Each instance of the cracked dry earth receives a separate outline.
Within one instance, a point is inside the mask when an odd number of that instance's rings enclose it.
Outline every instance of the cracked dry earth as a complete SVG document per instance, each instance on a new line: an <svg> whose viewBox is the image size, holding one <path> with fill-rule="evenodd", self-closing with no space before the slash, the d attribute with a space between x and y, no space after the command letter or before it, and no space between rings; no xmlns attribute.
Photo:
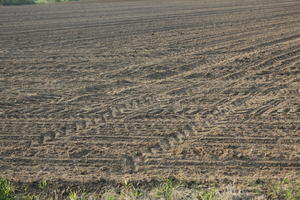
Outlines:
<svg viewBox="0 0 300 200"><path fill-rule="evenodd" d="M13 180L24 181L46 180L87 181L100 179L119 180L123 179L142 180L165 176L186 177L197 180L245 180L261 178L280 178L289 173L299 177L300 171L300 2L296 0L197 0L177 1L173 0L115 1L86 1L82 2L10 7L0 7L0 173Z"/></svg>

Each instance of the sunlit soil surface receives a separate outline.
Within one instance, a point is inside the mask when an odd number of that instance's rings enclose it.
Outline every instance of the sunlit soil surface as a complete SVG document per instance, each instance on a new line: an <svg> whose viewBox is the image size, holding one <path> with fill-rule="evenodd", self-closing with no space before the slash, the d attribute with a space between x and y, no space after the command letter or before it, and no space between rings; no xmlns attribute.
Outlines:
<svg viewBox="0 0 300 200"><path fill-rule="evenodd" d="M300 171L300 3L296 0L283 1L271 0L243 0L147 1L120 1L109 2L84 2L12 7L0 7L0 173L10 179L18 181L33 181L42 179L86 182L99 179L116 180L142 180L170 176L206 181L234 180L239 181L262 178L283 178L286 174L298 176Z"/></svg>

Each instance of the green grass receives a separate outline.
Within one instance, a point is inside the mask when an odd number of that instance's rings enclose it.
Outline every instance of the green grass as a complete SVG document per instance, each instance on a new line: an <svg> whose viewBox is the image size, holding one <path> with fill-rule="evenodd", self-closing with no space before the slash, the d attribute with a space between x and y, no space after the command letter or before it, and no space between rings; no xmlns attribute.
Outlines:
<svg viewBox="0 0 300 200"><path fill-rule="evenodd" d="M198 192L196 198L194 199L201 200L221 200L220 196L217 191L216 189L212 188L207 190L201 191Z"/></svg>
<svg viewBox="0 0 300 200"><path fill-rule="evenodd" d="M116 192L113 191L109 191L105 192L102 196L104 199L109 200L117 200L118 199L118 195L114 193Z"/></svg>
<svg viewBox="0 0 300 200"><path fill-rule="evenodd" d="M161 196L161 195L163 196L165 200L172 200L172 196L174 188L174 183L172 179L168 179L163 183L161 184L158 190L158 195Z"/></svg>
<svg viewBox="0 0 300 200"><path fill-rule="evenodd" d="M46 180L42 180L39 184L40 185L38 185L41 190L45 190L47 187L47 181Z"/></svg>
<svg viewBox="0 0 300 200"><path fill-rule="evenodd" d="M127 183L129 182L126 180L123 185L123 190L122 188L121 193L124 195L122 196L127 196L129 198L136 199L143 196L143 193L141 189L136 187L131 183Z"/></svg>
<svg viewBox="0 0 300 200"><path fill-rule="evenodd" d="M72 200L88 200L88 197L86 193L81 193L80 195L75 192L71 192L69 196L69 199Z"/></svg>
<svg viewBox="0 0 300 200"><path fill-rule="evenodd" d="M278 181L274 181L270 183L261 185L261 190L265 195L268 199L281 200L300 200L300 179L293 179L285 178L283 179Z"/></svg>
<svg viewBox="0 0 300 200"><path fill-rule="evenodd" d="M103 199L110 200L145 200L149 199L172 200L184 199L197 200L221 200L225 199L229 200L238 199L247 199L246 193L241 192L236 186L226 186L227 189L221 188L214 186L203 189L202 186L195 183L191 184L187 181L177 180L173 178L160 181L140 184L141 183L131 183L127 181L121 184L107 186L104 188L94 189L98 191L85 192L84 188L71 189L67 187L62 189L60 192L52 188L53 184L48 184L46 180L42 180L34 186L34 184L19 185L13 185L10 181L5 178L0 178L0 200L44 200L53 199L53 195L61 195L58 199L65 200L86 200L90 199L97 200ZM252 184L247 187L252 188L260 199L281 200L300 200L300 178L285 178L280 180L276 180L256 181L254 185ZM253 199L252 197L248 199Z"/></svg>
<svg viewBox="0 0 300 200"><path fill-rule="evenodd" d="M13 200L15 199L14 190L14 189L11 183L5 178L0 177L0 199L3 200Z"/></svg>

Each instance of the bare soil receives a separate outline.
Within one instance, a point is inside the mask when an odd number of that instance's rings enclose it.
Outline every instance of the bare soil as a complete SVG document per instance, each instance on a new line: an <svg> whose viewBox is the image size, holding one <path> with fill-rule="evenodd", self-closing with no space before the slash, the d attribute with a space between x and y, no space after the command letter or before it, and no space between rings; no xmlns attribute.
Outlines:
<svg viewBox="0 0 300 200"><path fill-rule="evenodd" d="M170 176L200 181L223 181L231 180L242 182L246 180L281 178L287 175L300 176L300 2L296 0L194 0L177 1L173 0L115 1L87 1L80 2L12 7L0 7L0 173L14 181L33 182L42 179L54 181L83 182L102 180L121 181L125 179L136 181L147 180Z"/></svg>

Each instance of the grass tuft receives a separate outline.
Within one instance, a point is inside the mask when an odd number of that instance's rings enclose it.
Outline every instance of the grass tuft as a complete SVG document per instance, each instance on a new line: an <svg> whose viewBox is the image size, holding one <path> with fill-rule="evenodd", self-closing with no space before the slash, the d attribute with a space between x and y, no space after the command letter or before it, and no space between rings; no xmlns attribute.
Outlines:
<svg viewBox="0 0 300 200"><path fill-rule="evenodd" d="M221 200L220 196L216 189L212 188L211 189L200 191L198 191L195 199L200 200Z"/></svg>
<svg viewBox="0 0 300 200"><path fill-rule="evenodd" d="M162 195L165 199L166 200L172 200L172 196L174 187L174 181L172 179L168 179L163 183L162 183L158 189L158 195Z"/></svg>
<svg viewBox="0 0 300 200"><path fill-rule="evenodd" d="M288 178L283 178L282 180L274 182L276 181L266 184L261 185L262 191L265 194L268 199L281 200L300 200L300 179L294 179L292 180Z"/></svg>
<svg viewBox="0 0 300 200"><path fill-rule="evenodd" d="M86 194L84 193L79 196L76 192L71 192L69 195L69 200L87 200L88 199Z"/></svg>
<svg viewBox="0 0 300 200"><path fill-rule="evenodd" d="M15 199L14 190L14 189L10 182L5 178L0 177L0 199L3 200L13 200Z"/></svg>
<svg viewBox="0 0 300 200"><path fill-rule="evenodd" d="M119 195L117 195L112 191L108 191L106 192L102 195L103 199L108 200L115 200L119 199L118 196Z"/></svg>
<svg viewBox="0 0 300 200"><path fill-rule="evenodd" d="M47 181L46 180L42 180L39 184L38 186L41 190L45 190L47 187Z"/></svg>
<svg viewBox="0 0 300 200"><path fill-rule="evenodd" d="M126 179L123 185L124 187L124 188L121 192L126 196L131 199L136 199L143 196L143 193L141 189L136 187L131 183L128 183L128 182Z"/></svg>

